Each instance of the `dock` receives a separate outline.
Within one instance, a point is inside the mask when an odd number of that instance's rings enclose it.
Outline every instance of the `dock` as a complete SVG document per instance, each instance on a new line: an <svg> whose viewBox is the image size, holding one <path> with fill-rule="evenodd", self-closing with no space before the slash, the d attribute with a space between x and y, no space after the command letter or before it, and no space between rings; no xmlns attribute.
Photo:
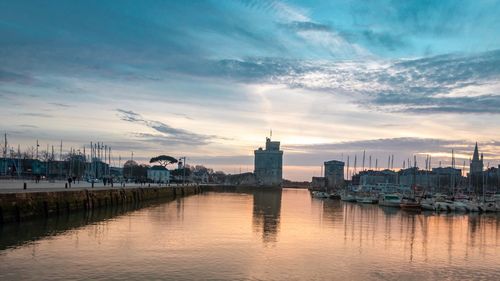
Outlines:
<svg viewBox="0 0 500 281"><path fill-rule="evenodd" d="M25 221L35 218L40 218L71 213L81 211L87 211L99 208L117 206L142 202L159 199L172 200L177 198L196 194L201 192L201 187L193 184L173 184L169 185L147 184L114 184L114 186L105 186L101 183L95 183L93 189L91 183L83 182L72 184L70 188L64 181L54 182L41 182L37 183L30 181L9 180L0 182L0 224Z"/></svg>

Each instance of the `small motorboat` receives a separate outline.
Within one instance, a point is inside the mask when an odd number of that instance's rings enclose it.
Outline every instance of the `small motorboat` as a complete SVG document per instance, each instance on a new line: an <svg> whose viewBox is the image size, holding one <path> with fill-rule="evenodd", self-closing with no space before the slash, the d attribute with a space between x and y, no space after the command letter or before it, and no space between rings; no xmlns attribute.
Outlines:
<svg viewBox="0 0 500 281"><path fill-rule="evenodd" d="M435 211L436 209L436 198L433 197L429 195L425 195L427 196L422 197L420 201L421 207L423 210L430 211Z"/></svg>
<svg viewBox="0 0 500 281"><path fill-rule="evenodd" d="M484 201L486 202L481 202L479 205L479 209L483 212L496 212L497 210L496 202L492 201Z"/></svg>
<svg viewBox="0 0 500 281"><path fill-rule="evenodd" d="M312 197L317 198L329 198L329 194L327 192L319 191L312 191L311 193Z"/></svg>
<svg viewBox="0 0 500 281"><path fill-rule="evenodd" d="M479 212L480 210L479 208L479 204L474 200L469 200L464 202L466 205L469 212Z"/></svg>
<svg viewBox="0 0 500 281"><path fill-rule="evenodd" d="M455 205L453 201L447 200L443 200L445 201L437 201L435 204L435 210L439 212L448 212L455 211Z"/></svg>
<svg viewBox="0 0 500 281"><path fill-rule="evenodd" d="M357 200L355 195L349 193L345 193L340 195L341 196L341 200L343 201L350 202L356 202Z"/></svg>
<svg viewBox="0 0 500 281"><path fill-rule="evenodd" d="M461 201L453 201L453 204L455 212L466 212L468 211L468 207L466 203Z"/></svg>
<svg viewBox="0 0 500 281"><path fill-rule="evenodd" d="M408 211L417 211L417 212L421 211L421 206L420 202L419 202L414 199L403 199L400 204L401 209Z"/></svg>
<svg viewBox="0 0 500 281"><path fill-rule="evenodd" d="M401 202L401 198L399 194L381 194L379 197L379 198L378 202L380 206L393 207L398 207L399 209Z"/></svg>
<svg viewBox="0 0 500 281"><path fill-rule="evenodd" d="M359 196L356 198L356 202L358 203L369 204L376 204L378 201L379 200L375 197L371 195L367 195L365 196Z"/></svg>
<svg viewBox="0 0 500 281"><path fill-rule="evenodd" d="M341 196L337 193L330 193L329 196L330 199L341 199Z"/></svg>

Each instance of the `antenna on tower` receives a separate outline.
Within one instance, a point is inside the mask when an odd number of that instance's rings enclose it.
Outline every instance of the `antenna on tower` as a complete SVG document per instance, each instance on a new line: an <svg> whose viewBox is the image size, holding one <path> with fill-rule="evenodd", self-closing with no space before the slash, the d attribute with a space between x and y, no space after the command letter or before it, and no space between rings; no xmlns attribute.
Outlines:
<svg viewBox="0 0 500 281"><path fill-rule="evenodd" d="M270 129L270 139L272 139L272 129Z"/></svg>

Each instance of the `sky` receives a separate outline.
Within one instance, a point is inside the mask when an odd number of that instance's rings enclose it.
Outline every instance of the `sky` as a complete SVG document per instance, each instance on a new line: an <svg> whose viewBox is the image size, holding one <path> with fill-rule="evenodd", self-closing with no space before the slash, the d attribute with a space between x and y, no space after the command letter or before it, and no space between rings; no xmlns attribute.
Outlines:
<svg viewBox="0 0 500 281"><path fill-rule="evenodd" d="M135 160L146 163L150 157L162 154L187 157L187 164L200 164L230 173L253 171L253 150L263 146L272 129L272 140L279 140L284 151L284 177L293 180L307 180L320 174L322 162L334 159L346 161L349 155L351 168L355 154L360 168L363 150L386 169L388 155L394 155L394 166L399 169L405 160L417 155L417 164L423 168L426 155L432 155L432 166L449 165L453 149L460 169L465 160L467 167L476 141L485 158L485 165L497 166L500 161L500 0L382 1L323 0L313 1L157 1L153 0L141 1L39 1L7 0L0 3L0 130L7 133L10 145L23 149L35 145L37 138L41 145L58 145L61 139L65 150L82 149L92 141L100 141L112 147L113 163L118 166L118 155L126 161L133 151Z"/></svg>

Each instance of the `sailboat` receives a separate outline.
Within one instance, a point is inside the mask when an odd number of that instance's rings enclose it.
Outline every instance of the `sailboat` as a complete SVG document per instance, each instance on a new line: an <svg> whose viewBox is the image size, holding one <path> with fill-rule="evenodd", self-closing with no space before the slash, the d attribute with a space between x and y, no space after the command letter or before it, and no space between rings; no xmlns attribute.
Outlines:
<svg viewBox="0 0 500 281"><path fill-rule="evenodd" d="M415 195L415 185L413 185L412 188L412 195L409 197L407 197L402 199L400 205L401 209L408 211L421 211L421 207L422 209L420 202L416 200Z"/></svg>

